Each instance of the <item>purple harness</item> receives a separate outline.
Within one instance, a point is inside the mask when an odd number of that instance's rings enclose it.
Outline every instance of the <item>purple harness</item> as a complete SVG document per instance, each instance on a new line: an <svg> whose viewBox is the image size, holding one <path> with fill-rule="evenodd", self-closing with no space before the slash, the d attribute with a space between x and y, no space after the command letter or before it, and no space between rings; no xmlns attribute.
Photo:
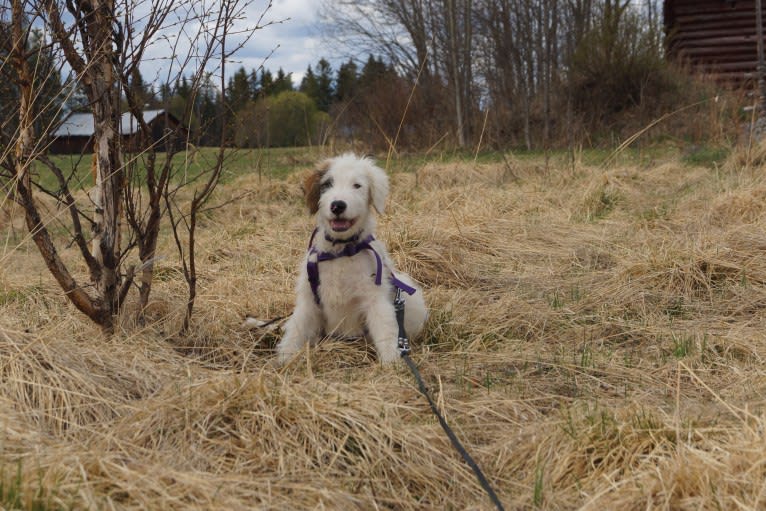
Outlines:
<svg viewBox="0 0 766 511"><path fill-rule="evenodd" d="M376 258L376 265L375 284L379 287L382 283L382 259L375 249L372 247L371 242L375 239L371 234L357 243L353 243L353 239L348 242L342 251L336 253L319 251L313 246L313 242L318 230L315 229L311 237L309 245L309 259L307 263L307 269L308 277L313 295L317 304L320 304L320 298L318 290L320 284L319 271L319 263L344 257L351 257L364 250L370 250ZM393 286L401 290L410 295L415 293L416 289L408 285L394 276L392 271L390 280ZM316 255L316 261L311 261L311 255Z"/></svg>

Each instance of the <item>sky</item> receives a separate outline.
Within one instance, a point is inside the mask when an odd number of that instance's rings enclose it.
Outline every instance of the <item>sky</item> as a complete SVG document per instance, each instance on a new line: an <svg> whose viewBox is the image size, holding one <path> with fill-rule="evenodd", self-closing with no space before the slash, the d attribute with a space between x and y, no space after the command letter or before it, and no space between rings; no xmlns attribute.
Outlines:
<svg viewBox="0 0 766 511"><path fill-rule="evenodd" d="M281 66L286 73L292 72L293 82L297 87L309 64L313 67L321 57L331 58L323 45L318 13L320 0L275 0L263 19L264 23L273 23L256 32L248 44L238 55L241 64L248 70L263 66L275 73ZM255 0L254 5L255 10L263 11L264 7L269 3L265 0Z"/></svg>
<svg viewBox="0 0 766 511"><path fill-rule="evenodd" d="M242 19L236 23L235 29L252 29L255 25L259 27L247 41L226 64L226 76L230 78L238 68L243 67L248 71L258 70L263 66L275 75L280 67L287 73L292 73L293 85L298 86L309 65L315 67L319 59L325 57L336 70L341 62L323 39L319 13L321 0L250 0ZM194 36L201 25L193 23L182 25L170 22L167 29L154 37L141 66L141 71L145 80L156 83L174 80L179 68L177 61L173 62L168 55L186 55L189 51L190 40L200 40ZM218 0L199 0L180 4L184 6L176 14L183 18L186 9L202 9L217 4ZM230 37L226 47L231 47L238 37ZM183 74L188 75L192 66ZM241 0L244 4L249 0Z"/></svg>

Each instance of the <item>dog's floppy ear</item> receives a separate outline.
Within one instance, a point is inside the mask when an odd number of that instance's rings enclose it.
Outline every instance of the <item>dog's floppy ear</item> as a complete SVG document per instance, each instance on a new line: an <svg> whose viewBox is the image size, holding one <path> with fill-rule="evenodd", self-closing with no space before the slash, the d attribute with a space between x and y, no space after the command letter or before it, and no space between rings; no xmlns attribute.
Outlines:
<svg viewBox="0 0 766 511"><path fill-rule="evenodd" d="M369 168L370 190L370 195L371 203L375 210L380 214L384 213L386 199L389 191L389 186L388 177L385 172L385 171L370 162Z"/></svg>
<svg viewBox="0 0 766 511"><path fill-rule="evenodd" d="M310 214L314 214L319 210L320 188L320 181L322 177L330 168L330 160L326 160L320 164L317 168L309 173L305 178L303 188L306 204L309 210Z"/></svg>

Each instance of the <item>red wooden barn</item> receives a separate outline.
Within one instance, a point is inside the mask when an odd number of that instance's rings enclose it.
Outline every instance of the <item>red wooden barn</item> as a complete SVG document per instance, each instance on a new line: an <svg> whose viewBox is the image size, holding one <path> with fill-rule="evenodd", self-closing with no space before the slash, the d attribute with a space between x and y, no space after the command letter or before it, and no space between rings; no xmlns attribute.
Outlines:
<svg viewBox="0 0 766 511"><path fill-rule="evenodd" d="M668 38L668 53L670 57L679 59L690 64L696 69L712 76L722 82L738 85L748 82L753 83L756 78L757 61L756 14L754 0L664 0L663 6L665 27Z"/></svg>
<svg viewBox="0 0 766 511"><path fill-rule="evenodd" d="M183 146L186 138L187 132L175 116L164 110L147 110L143 112L144 119L151 131L151 140L144 140L137 121L133 115L127 112L121 115L120 130L123 149L128 152L139 152L150 144L160 151L168 150L168 133L176 130L177 136L174 140ZM94 123L92 113L74 113L66 117L52 135L52 140L49 148L52 153L75 154L92 152L93 146Z"/></svg>

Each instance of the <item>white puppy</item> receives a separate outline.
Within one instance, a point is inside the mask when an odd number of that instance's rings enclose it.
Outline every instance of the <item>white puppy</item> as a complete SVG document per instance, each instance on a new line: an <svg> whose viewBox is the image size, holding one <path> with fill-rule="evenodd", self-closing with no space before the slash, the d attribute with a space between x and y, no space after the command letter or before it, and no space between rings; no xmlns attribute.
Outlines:
<svg viewBox="0 0 766 511"><path fill-rule="evenodd" d="M277 347L279 361L284 363L308 342L313 344L325 335L344 337L367 337L374 343L380 363L389 363L399 358L398 329L393 302L397 287L403 290L402 295L405 300L405 331L411 340L423 329L427 313L422 291L408 275L395 272L384 244L373 236L376 224L372 209L382 214L388 192L388 180L385 172L368 159L349 154L324 161L306 180L304 190L309 211L316 215L317 227L312 236L307 254L300 269L296 289L297 294L295 310L286 323L283 337Z"/></svg>

